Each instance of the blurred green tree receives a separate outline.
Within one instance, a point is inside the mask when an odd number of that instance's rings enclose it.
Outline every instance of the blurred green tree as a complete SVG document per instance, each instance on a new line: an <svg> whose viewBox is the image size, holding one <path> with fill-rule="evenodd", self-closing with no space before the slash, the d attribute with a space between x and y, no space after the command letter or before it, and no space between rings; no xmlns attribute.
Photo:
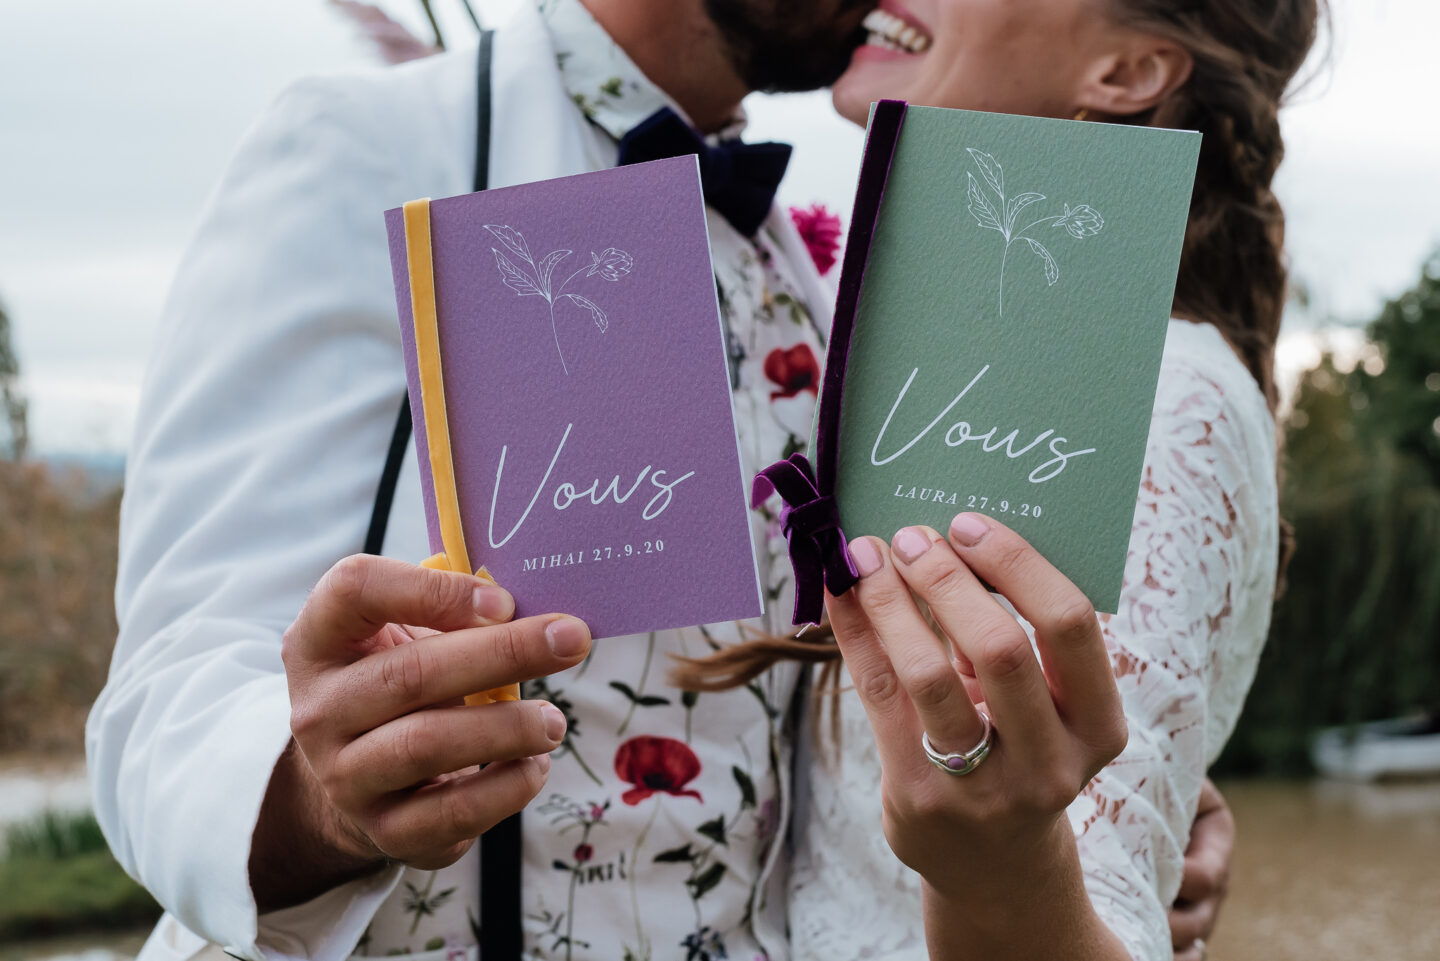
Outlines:
<svg viewBox="0 0 1440 961"><path fill-rule="evenodd" d="M1440 250L1426 264L1419 283L1385 308L1369 330L1371 338L1378 348L1383 365L1373 372L1364 368L1357 375L1355 388L1364 399L1357 415L1357 426L1376 441L1388 445L1430 473L1433 485L1440 485Z"/></svg>
<svg viewBox="0 0 1440 961"><path fill-rule="evenodd" d="M10 319L3 302L0 302L0 405L3 409L6 432L4 444L0 449L8 459L17 461L23 459L28 448L28 414L27 403L20 392L19 383L20 366L13 345Z"/></svg>
<svg viewBox="0 0 1440 961"><path fill-rule="evenodd" d="M1352 371L1340 370L1330 354L1304 376L1284 427L1286 475L1281 506L1296 529L1297 553L1289 571L1287 591L1277 605L1271 635L1241 722L1216 770L1223 774L1308 772L1307 743L1317 728L1440 709L1440 254L1439 250L1423 267L1417 285L1386 305L1367 330L1372 347Z"/></svg>

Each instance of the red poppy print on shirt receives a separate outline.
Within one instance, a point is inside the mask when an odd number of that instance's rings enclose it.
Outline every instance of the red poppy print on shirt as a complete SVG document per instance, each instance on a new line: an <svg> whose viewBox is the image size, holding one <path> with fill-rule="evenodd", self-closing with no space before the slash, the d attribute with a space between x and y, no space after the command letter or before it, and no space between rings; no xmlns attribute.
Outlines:
<svg viewBox="0 0 1440 961"><path fill-rule="evenodd" d="M820 365L808 344L800 343L788 349L776 348L767 355L763 367L765 377L780 389L771 392L771 401L794 397L807 390L814 396L818 396Z"/></svg>
<svg viewBox="0 0 1440 961"><path fill-rule="evenodd" d="M614 762L615 770L620 779L634 785L620 796L627 805L637 805L657 792L679 797L692 797L703 802L700 792L684 788L701 773L701 763L693 750L681 741L666 737L640 736L626 741L618 748Z"/></svg>

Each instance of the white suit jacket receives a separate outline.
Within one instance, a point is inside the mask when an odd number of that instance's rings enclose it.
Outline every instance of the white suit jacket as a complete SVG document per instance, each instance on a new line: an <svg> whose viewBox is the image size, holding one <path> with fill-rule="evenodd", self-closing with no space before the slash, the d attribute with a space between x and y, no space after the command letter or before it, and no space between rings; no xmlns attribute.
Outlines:
<svg viewBox="0 0 1440 961"><path fill-rule="evenodd" d="M142 953L143 960L189 958L209 940L242 957L337 957L315 930L313 919L366 919L399 878L394 869L258 922L246 872L250 841L270 772L291 734L279 640L312 586L334 561L360 549L405 381L382 211L418 197L446 197L470 191L475 157L476 59L473 49L361 75L303 81L288 90L246 138L211 200L170 292L147 377L129 460L116 599L121 628L108 681L88 720L87 752L97 817L119 860L170 912ZM528 3L493 39L492 187L586 171L584 120L562 88L546 28ZM385 553L413 560L429 555L413 449L402 472ZM799 258L807 255L788 218L773 211L768 225ZM808 277L810 303L827 304L828 294ZM296 912L309 912L310 922L290 928Z"/></svg>

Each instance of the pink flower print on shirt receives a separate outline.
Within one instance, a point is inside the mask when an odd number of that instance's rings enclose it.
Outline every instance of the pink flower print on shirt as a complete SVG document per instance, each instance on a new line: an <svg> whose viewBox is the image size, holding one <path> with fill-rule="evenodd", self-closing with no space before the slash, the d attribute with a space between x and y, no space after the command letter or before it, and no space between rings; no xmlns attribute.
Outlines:
<svg viewBox="0 0 1440 961"><path fill-rule="evenodd" d="M816 204L808 208L790 207L790 215L809 252L818 272L822 275L826 274L835 264L842 231L840 219L822 204Z"/></svg>

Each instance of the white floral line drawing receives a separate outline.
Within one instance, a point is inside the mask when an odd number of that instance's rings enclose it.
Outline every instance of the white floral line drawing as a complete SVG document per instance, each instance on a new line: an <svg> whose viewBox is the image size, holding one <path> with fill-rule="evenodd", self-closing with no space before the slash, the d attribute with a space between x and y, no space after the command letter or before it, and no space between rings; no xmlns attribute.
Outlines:
<svg viewBox="0 0 1440 961"><path fill-rule="evenodd" d="M1098 234L1104 228L1104 220L1098 211L1083 203L1072 208L1067 202L1063 214L1036 220L1019 229L1015 226L1021 213L1032 205L1047 199L1043 194L1026 192L1007 199L1002 167L991 154L967 147L985 182L1000 200L998 211L972 172L968 172L968 209L982 228L994 230L1001 233L1005 241L1000 276L999 309L1003 319L1005 271L1010 247L1021 240L1042 260L1048 287L1055 285L1060 279L1059 267L1050 251L1039 241L1025 234L1032 229L1048 223L1053 229L1063 227L1071 237L1078 240Z"/></svg>
<svg viewBox="0 0 1440 961"><path fill-rule="evenodd" d="M511 226L486 223L485 227L516 260L513 260L498 248L492 248L504 284L522 297L542 296L549 306L552 333L563 370L568 376L568 367L559 341L555 318L555 308L558 301L566 299L589 311L596 326L602 333L609 329L609 321L604 311L591 300L578 294L565 292L567 286L582 275L587 278L598 274L604 281L617 282L632 270L634 262L630 253L608 246L602 253L591 252L592 261L572 273L557 287L552 287L554 269L574 251L567 249L552 250L536 263L522 234Z"/></svg>

